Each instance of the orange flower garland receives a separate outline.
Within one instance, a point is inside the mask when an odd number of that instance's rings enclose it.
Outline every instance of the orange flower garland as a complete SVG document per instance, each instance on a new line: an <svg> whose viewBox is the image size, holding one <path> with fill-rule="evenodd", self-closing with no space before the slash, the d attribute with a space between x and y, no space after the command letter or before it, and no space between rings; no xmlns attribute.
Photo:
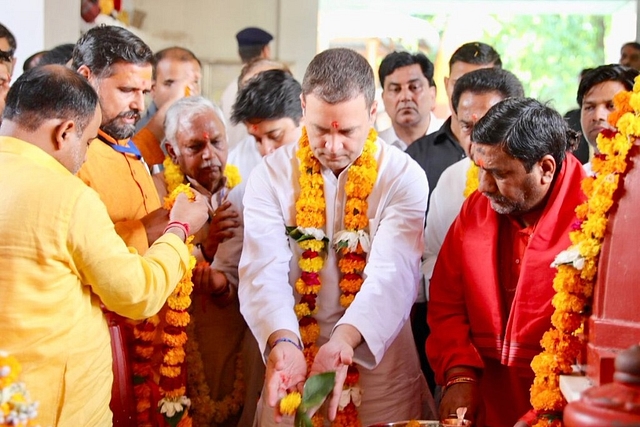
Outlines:
<svg viewBox="0 0 640 427"><path fill-rule="evenodd" d="M185 352L183 348L187 341L186 327L189 323L190 317L187 311L191 303L190 295L193 289L192 272L196 264L195 256L191 255L189 259L189 264L184 275L167 301L167 310L165 316L166 325L163 330L162 336L163 348L163 359L160 368L160 381L159 385L162 398L158 403L161 413L168 419L179 417L178 426L187 427L191 425L191 419L187 411L191 402L186 396L186 373L183 369L185 365ZM170 211L179 193L185 193L191 201L195 200L195 195L188 184L180 184L173 189L165 199L164 207ZM190 253L193 249L192 241L194 236L188 236L186 243Z"/></svg>
<svg viewBox="0 0 640 427"><path fill-rule="evenodd" d="M582 189L588 200L576 208L576 214L579 222L570 234L572 246L557 256L553 264L558 270L552 284L556 293L552 301L555 311L552 317L552 328L544 334L541 343L543 351L532 360L531 366L536 375L531 390L531 403L538 416L534 427L561 426L562 422L559 414L565 408L566 402L559 388L559 375L572 373L572 365L585 344L578 334L587 318L596 279L597 267L602 241L605 234L609 212L616 202L615 194L620 180L626 173L628 162L627 156L633 140L640 135L640 87L637 79L633 92L621 92L614 97L615 110L609 117L609 122L616 124L618 131L604 131L596 138L600 153L592 160L592 169L596 175L585 178L582 183Z"/></svg>
<svg viewBox="0 0 640 427"><path fill-rule="evenodd" d="M288 234L296 240L303 252L299 260L299 265L302 271L301 276L295 284L296 291L302 295L299 303L293 307L298 318L307 366L311 367L318 351L316 342L320 334L320 328L314 316L318 310L316 299L321 287L320 272L324 265L324 258L322 253L326 250L327 240L323 230L325 223L325 203L320 163L313 155L305 128L304 127L298 148L300 194L296 203L296 227L288 227ZM343 276L339 284L341 291L340 304L346 308L351 304L363 283L362 272L366 264L366 253L369 249L369 237L365 230L368 225L367 208L367 199L371 192L377 177L377 163L374 157L377 134L373 128L369 133L361 155L348 169L345 190L346 196L344 224L346 229L335 234L334 244L341 257L338 266ZM361 425L357 413L360 391L357 385L359 376L356 366L352 365L345 381L343 395L348 397L347 402L340 406L334 425L355 426ZM314 425L322 425L322 418L317 413L313 418Z"/></svg>

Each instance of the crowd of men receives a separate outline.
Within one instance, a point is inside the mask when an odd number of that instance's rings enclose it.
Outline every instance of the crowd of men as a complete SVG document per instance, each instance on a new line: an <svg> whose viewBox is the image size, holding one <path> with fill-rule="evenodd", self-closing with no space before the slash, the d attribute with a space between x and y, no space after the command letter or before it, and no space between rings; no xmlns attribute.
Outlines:
<svg viewBox="0 0 640 427"><path fill-rule="evenodd" d="M190 267L190 254L199 262L193 269L194 299L189 311L208 395L186 384L195 426L293 426L293 417L282 414L279 403L313 374L335 371L335 383L318 415L355 426L414 419L446 419L466 407L465 417L479 427L525 426L533 374L530 365L551 322L555 255L567 248L577 205L584 201L579 182L589 173L597 135L607 127L615 93L633 88L640 56L638 43L623 45L620 62L585 70L578 87L579 129L572 129L556 110L526 95L518 77L502 67L501 55L488 45L477 41L461 45L451 57L445 84L452 115L443 121L434 115L436 89L433 63L423 53L393 52L386 56L378 69L384 106L393 126L378 134L374 129L378 108L374 72L365 58L353 50L333 47L314 56L300 84L285 65L269 59L272 36L260 28L244 28L237 37L243 72L226 90L220 107L201 96L202 64L189 49L174 46L154 53L139 37L120 27L100 26L87 31L69 51L68 46L27 58L23 74L11 85L17 40L0 24L0 180L4 185L0 215L0 347L22 360L24 381L39 404L39 424L49 426L156 425L136 418L131 319L142 322L165 309L165 301ZM169 211L162 202L176 180L196 190L194 202L181 195ZM240 401L221 418L211 411L238 394ZM580 142L579 130L588 144L582 163L572 154ZM231 165L239 166L242 183L234 186L228 172ZM478 168L477 191L470 191L470 168ZM186 371L198 369L187 353Z"/></svg>

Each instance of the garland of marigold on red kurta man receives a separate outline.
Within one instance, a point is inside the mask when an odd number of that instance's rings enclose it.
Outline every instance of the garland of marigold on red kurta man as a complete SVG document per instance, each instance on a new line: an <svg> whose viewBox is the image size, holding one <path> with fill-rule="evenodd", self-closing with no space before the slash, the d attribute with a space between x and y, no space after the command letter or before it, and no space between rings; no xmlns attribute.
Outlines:
<svg viewBox="0 0 640 427"><path fill-rule="evenodd" d="M615 111L609 115L608 122L618 130L604 130L597 138L598 154L592 159L592 169L595 175L585 178L582 183L582 190L587 197L586 201L576 208L577 224L570 234L571 246L556 257L553 264L558 270L552 284L556 293L552 301L555 310L551 320L553 327L544 334L541 343L543 351L533 359L531 365L536 375L531 390L531 403L538 416L534 423L534 427L562 426L561 412L567 404L559 388L559 375L572 373L572 365L586 343L580 336L580 331L589 314L588 309L591 305L593 291L596 280L598 260L608 221L608 214L617 201L616 193L620 180L626 174L628 165L628 154L634 139L640 136L640 80L636 80L633 92L621 92L614 97Z"/></svg>
<svg viewBox="0 0 640 427"><path fill-rule="evenodd" d="M304 127L298 148L300 194L296 203L296 226L289 230L289 234L296 239L303 252L299 260L299 265L302 271L301 276L295 283L295 289L302 297L294 309L298 318L307 366L311 367L318 351L316 342L320 334L320 328L314 316L318 311L316 300L322 285L319 273L324 265L324 253L328 241L323 230L325 223L325 203L320 163L311 150L306 130ZM342 277L339 285L341 290L340 303L343 307L348 308L363 284L362 273L366 264L366 253L369 249L369 237L365 230L369 223L367 215L368 205L367 199L371 192L377 177L377 163L374 157L377 134L373 128L369 133L361 155L348 169L345 190L346 197L344 222L345 230L336 233L333 244L341 257L338 264ZM359 375L356 365L350 365L343 389L343 397L333 426L361 426L356 409L360 402ZM317 413L313 418L313 426L323 426L323 418Z"/></svg>

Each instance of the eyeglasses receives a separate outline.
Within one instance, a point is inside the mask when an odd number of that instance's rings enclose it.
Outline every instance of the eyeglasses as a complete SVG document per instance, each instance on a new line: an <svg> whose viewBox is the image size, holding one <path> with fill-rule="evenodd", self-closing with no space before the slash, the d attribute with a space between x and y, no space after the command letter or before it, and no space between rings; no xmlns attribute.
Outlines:
<svg viewBox="0 0 640 427"><path fill-rule="evenodd" d="M13 59L14 52L13 50L7 51L0 50L0 61L11 62Z"/></svg>

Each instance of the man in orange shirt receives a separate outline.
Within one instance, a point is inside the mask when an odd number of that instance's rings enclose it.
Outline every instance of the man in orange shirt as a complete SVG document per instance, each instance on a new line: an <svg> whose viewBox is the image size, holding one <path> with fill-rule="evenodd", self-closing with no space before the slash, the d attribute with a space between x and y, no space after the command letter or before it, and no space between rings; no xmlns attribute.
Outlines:
<svg viewBox="0 0 640 427"><path fill-rule="evenodd" d="M160 235L166 226L169 218L167 210L161 208L160 200L146 164L142 162L140 152L130 138L135 134L135 125L144 109L144 96L151 88L153 53L144 42L128 30L114 26L100 26L91 29L77 41L71 66L87 79L99 96L102 113L102 119L97 138L91 144L87 152L87 160L77 175L98 193L105 205L118 233L127 245L143 254ZM133 385L127 341L133 341L123 319L108 313L114 358L114 385L111 405L116 425L128 425L128 420L135 419L135 403L133 397Z"/></svg>
<svg viewBox="0 0 640 427"><path fill-rule="evenodd" d="M127 244L142 253L155 241L168 222L167 211L160 208L161 204L151 177L146 166L141 160L141 154L130 139L135 134L135 125L144 109L144 96L151 88L153 55L151 49L140 39L128 30L113 26L100 26L90 30L77 42L73 58L73 68L86 78L98 93L103 111L103 116L98 135L89 148L86 162L77 174L80 178L99 193L119 234Z"/></svg>

